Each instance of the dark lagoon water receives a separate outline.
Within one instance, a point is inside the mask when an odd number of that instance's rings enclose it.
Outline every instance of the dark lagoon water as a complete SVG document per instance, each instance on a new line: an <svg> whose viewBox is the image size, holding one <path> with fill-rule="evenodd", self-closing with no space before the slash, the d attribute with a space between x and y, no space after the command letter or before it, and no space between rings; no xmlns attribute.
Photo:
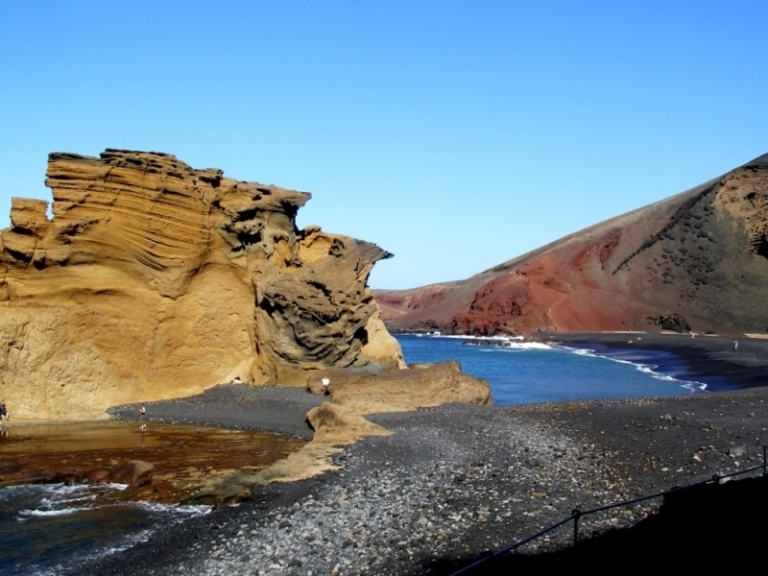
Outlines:
<svg viewBox="0 0 768 576"><path fill-rule="evenodd" d="M48 575L88 573L87 566L95 560L144 541L153 533L190 518L209 513L211 506L183 506L125 500L120 497L126 486L119 484L69 484L60 483L9 486L0 488L0 575ZM0 463L4 469L13 470L15 460L27 457L32 453L51 454L88 461L99 456L99 450L111 450L123 460L142 459L156 462L169 461L185 444L186 455L180 453L176 461L184 467L186 462L200 470L209 469L209 462L242 457L252 466L264 466L283 457L292 450L297 440L279 435L193 426L151 423L146 433L139 432L135 423L104 422L51 426L4 426L0 431ZM226 452L217 457L217 449Z"/></svg>
<svg viewBox="0 0 768 576"><path fill-rule="evenodd" d="M121 490L124 486L112 484L95 486L55 484L10 486L0 489L0 575L57 575L63 572L76 573L79 567L95 559L129 547L147 537L150 533L190 517L207 513L210 507L184 507L132 502L104 505L104 500L109 498L109 493Z"/></svg>
<svg viewBox="0 0 768 576"><path fill-rule="evenodd" d="M502 338L493 340L462 337L400 335L396 337L401 345L406 362L435 362L445 360L458 360L465 372L488 381L496 404L520 404L585 399L645 397L698 393L707 390L707 384L695 380L671 354L659 351L629 350L605 350L600 352L572 347ZM489 340L497 345L476 345ZM659 365L664 367L663 374L659 369Z"/></svg>

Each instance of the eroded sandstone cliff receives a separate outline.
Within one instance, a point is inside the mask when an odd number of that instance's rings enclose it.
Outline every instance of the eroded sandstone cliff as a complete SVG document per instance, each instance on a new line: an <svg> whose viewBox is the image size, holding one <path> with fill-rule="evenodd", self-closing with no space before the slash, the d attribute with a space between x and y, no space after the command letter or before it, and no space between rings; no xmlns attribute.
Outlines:
<svg viewBox="0 0 768 576"><path fill-rule="evenodd" d="M435 285L403 291L383 292L376 294L385 320L391 329L428 330L473 334L514 333L531 334L539 331L676 330L765 333L768 328L768 301L765 296L768 283L768 154L713 180L665 200L596 225L462 281Z"/></svg>
<svg viewBox="0 0 768 576"><path fill-rule="evenodd" d="M295 221L297 211L311 198L310 194L226 178L220 169L193 169L171 155L107 149L97 158L61 153L50 154L46 182L53 192L52 219L47 216L48 201L13 198L10 228L0 231L0 393L16 416L43 418L95 416L111 405L192 394L238 375L251 384L302 384L325 367L403 367L400 347L385 329L366 281L374 263L391 255L372 244L309 227L298 231Z"/></svg>

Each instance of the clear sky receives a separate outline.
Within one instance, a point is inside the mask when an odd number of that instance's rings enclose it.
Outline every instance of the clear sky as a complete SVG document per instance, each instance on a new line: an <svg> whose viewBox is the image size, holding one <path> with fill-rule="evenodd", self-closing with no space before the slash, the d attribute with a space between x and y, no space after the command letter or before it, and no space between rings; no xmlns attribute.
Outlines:
<svg viewBox="0 0 768 576"><path fill-rule="evenodd" d="M396 256L377 265L369 281L373 288L404 288L464 278L587 226L678 193L768 152L768 3L763 0L743 1L440 0L126 1L121 2L0 0L0 226L7 227L11 196L51 198L44 181L48 152L63 151L96 156L106 147L169 152L196 168L221 167L227 176L312 192L313 198L299 214L298 223L375 242Z"/></svg>

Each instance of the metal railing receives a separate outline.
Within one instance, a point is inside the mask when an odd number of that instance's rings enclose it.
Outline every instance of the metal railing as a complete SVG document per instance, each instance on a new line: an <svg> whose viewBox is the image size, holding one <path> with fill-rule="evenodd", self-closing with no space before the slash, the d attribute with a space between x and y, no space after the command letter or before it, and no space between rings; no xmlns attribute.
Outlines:
<svg viewBox="0 0 768 576"><path fill-rule="evenodd" d="M646 501L660 498L678 492L714 483L720 483L724 480L752 473L758 470L762 470L762 476L768 476L768 445L763 445L763 463L747 469L724 475L715 475L706 480L682 486L677 486L669 490L601 506L582 511L577 508L569 515L520 540L514 542L503 548L489 554L477 560L465 567L452 573L451 576L457 576L470 573L474 570L492 561L573 521L573 546L578 545L579 535L579 521L583 517L617 508L629 506Z"/></svg>

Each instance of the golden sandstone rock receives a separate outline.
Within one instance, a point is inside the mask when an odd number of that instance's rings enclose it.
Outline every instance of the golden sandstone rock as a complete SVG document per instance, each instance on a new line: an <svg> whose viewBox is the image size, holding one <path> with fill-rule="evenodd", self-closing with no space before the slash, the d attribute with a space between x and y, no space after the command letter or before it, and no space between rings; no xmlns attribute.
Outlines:
<svg viewBox="0 0 768 576"><path fill-rule="evenodd" d="M226 178L220 169L195 170L171 155L107 149L97 158L61 153L50 154L46 183L53 191L52 219L48 220L46 201L13 198L10 228L0 231L0 393L17 418L98 418L111 405L189 395L238 375L249 384L305 384L327 367L404 367L400 347L384 327L366 281L375 262L391 255L372 244L324 232L318 227L296 229L296 212L311 198L310 194Z"/></svg>
<svg viewBox="0 0 768 576"><path fill-rule="evenodd" d="M363 372L356 373L352 372L334 374L332 378L331 395L333 402L357 414L368 414L382 412L401 412L435 407L447 403L486 404L492 403L490 389L487 382L462 372L460 364L454 360L431 364L411 364L408 370L388 374L374 375Z"/></svg>

